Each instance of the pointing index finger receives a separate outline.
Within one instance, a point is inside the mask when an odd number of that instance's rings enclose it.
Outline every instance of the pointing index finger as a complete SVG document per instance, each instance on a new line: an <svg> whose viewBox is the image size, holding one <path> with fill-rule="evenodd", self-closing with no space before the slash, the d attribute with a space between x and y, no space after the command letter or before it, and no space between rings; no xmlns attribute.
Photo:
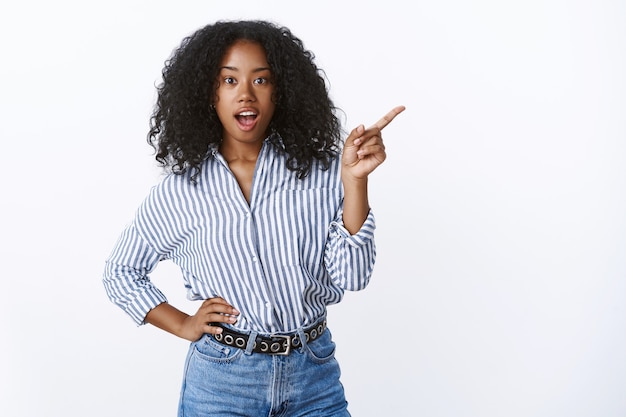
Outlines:
<svg viewBox="0 0 626 417"><path fill-rule="evenodd" d="M381 130L385 127L399 114L405 110L405 106L400 105L402 106L397 106L394 108L373 125L372 127L376 127Z"/></svg>

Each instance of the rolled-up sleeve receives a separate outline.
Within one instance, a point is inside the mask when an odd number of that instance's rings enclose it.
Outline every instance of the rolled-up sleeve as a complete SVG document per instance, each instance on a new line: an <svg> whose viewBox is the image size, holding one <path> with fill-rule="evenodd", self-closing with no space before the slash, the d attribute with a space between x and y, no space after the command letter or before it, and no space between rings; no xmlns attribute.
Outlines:
<svg viewBox="0 0 626 417"><path fill-rule="evenodd" d="M374 237L375 225L375 219L371 209L366 219L360 230L352 236L344 226L341 220L341 212L330 225L327 244L324 255L326 268L333 282L344 290L355 291L364 289L369 283L375 263L376 249Z"/></svg>
<svg viewBox="0 0 626 417"><path fill-rule="evenodd" d="M148 312L159 304L167 301L163 293L153 285L149 278L149 273L152 272L162 257L158 252L145 242L132 223L123 232L119 238L111 254L105 262L103 281L106 292L110 300L128 314L137 325L142 325Z"/></svg>

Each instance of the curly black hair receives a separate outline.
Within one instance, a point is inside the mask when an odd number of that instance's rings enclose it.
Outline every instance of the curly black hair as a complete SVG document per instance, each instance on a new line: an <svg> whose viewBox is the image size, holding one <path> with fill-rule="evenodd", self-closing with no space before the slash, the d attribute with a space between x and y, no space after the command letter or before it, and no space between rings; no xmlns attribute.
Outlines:
<svg viewBox="0 0 626 417"><path fill-rule="evenodd" d="M221 144L223 130L222 125L212 105L215 100L219 65L227 49L238 40L248 40L260 44L265 50L273 76L275 87L274 93L275 111L269 126L271 140L279 149L287 154L287 168L296 172L300 179L309 173L314 160L320 161L323 168L327 168L331 159L338 154L342 133L341 124L337 116L338 109L329 96L325 75L314 61L315 57L289 29L267 21L248 20L244 21L220 21L203 27L184 39L166 62L162 74L162 82L157 87L158 96L150 121L148 143L155 149L155 157L162 167L169 167L174 174L182 174L189 171L193 182L199 175L203 161L209 156L211 147Z"/></svg>

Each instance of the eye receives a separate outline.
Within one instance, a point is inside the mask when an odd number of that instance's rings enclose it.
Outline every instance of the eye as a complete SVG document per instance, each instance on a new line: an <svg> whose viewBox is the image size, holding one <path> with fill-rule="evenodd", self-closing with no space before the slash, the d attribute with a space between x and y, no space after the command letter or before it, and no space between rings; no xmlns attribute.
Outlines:
<svg viewBox="0 0 626 417"><path fill-rule="evenodd" d="M259 77L254 80L254 83L258 85L263 85L269 83L269 80L267 78L263 77Z"/></svg>
<svg viewBox="0 0 626 417"><path fill-rule="evenodd" d="M233 84L235 83L235 79L232 77L225 77L224 79L224 83L227 84Z"/></svg>

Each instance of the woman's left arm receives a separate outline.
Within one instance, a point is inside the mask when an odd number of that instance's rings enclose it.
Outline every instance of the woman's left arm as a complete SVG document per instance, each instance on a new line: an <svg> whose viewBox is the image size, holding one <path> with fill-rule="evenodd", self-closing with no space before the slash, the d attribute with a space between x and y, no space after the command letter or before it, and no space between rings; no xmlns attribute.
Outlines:
<svg viewBox="0 0 626 417"><path fill-rule="evenodd" d="M386 126L399 114L405 110L405 106L397 106L388 113L376 123L366 130L362 124L352 130L345 143L342 156L342 164L341 177L344 190L343 223L349 233L354 234L358 232L367 218L370 209L368 199L368 175L386 160L385 148L382 138L382 129Z"/></svg>

